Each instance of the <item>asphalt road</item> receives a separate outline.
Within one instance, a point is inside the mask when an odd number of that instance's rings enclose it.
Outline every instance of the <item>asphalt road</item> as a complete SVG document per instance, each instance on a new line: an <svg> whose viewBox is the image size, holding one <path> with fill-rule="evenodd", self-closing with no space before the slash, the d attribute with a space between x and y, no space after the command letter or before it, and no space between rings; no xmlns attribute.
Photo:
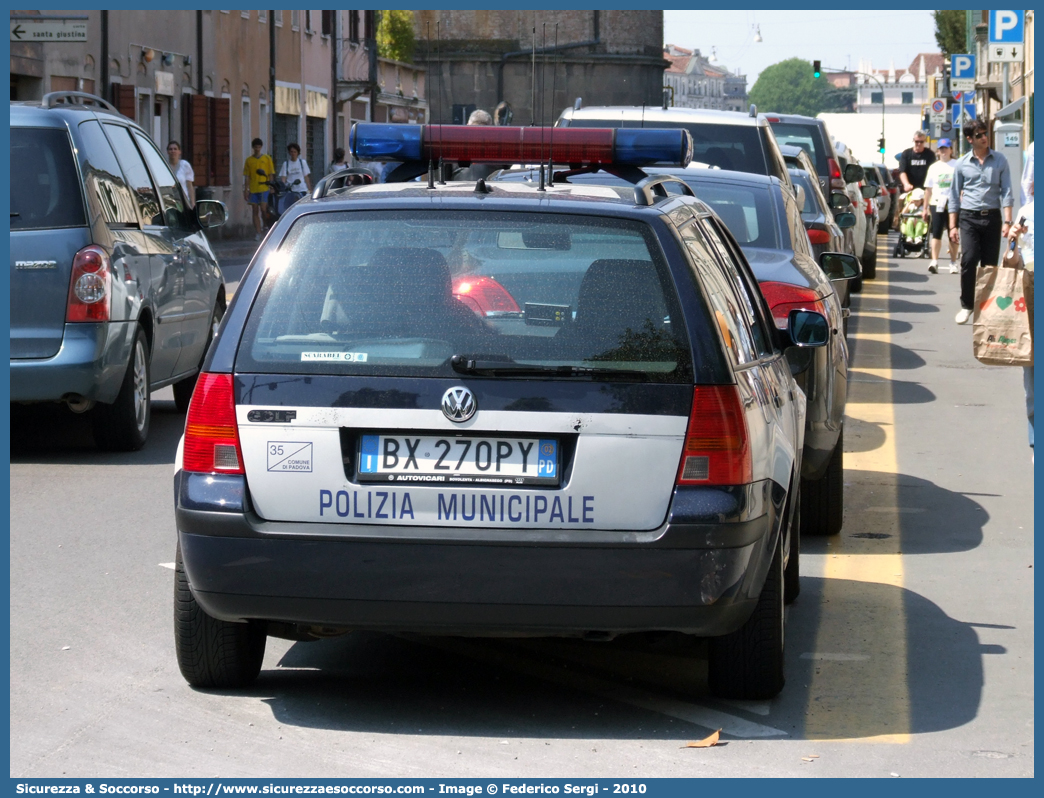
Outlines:
<svg viewBox="0 0 1044 798"><path fill-rule="evenodd" d="M835 540L804 540L802 594L788 614L788 684L776 701L729 704L707 696L705 646L681 636L621 638L611 643L418 638L357 633L313 644L270 640L261 677L251 689L237 693L192 691L177 673L172 640L174 528L171 466L184 419L174 408L169 389L155 394L150 442L142 452L115 456L94 451L85 420L57 408L12 414L10 771L13 777L420 776L1028 776L1033 776L1033 490L1020 369L982 367L971 357L971 327L956 327L958 277L927 274L924 260L883 260L852 306L853 379L846 433L846 527ZM680 747L721 727L723 744L702 750Z"/></svg>

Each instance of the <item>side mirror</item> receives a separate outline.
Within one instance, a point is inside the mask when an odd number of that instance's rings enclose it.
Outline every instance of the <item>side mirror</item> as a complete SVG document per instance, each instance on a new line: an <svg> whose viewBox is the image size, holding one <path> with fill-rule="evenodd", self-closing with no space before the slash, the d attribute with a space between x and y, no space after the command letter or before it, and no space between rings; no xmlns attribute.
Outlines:
<svg viewBox="0 0 1044 798"><path fill-rule="evenodd" d="M843 176L845 183L854 183L864 179L865 173L862 167L858 164L853 163L845 165Z"/></svg>
<svg viewBox="0 0 1044 798"><path fill-rule="evenodd" d="M871 184L862 186L860 189L861 195L864 199L874 199L878 194L878 186Z"/></svg>
<svg viewBox="0 0 1044 798"><path fill-rule="evenodd" d="M851 206L851 200L844 192L832 192L830 196L830 204L832 209L837 210L842 210Z"/></svg>
<svg viewBox="0 0 1044 798"><path fill-rule="evenodd" d="M195 208L196 218L202 228L214 228L223 225L227 219L227 209L223 202L216 200L207 200L203 199L197 201Z"/></svg>
<svg viewBox="0 0 1044 798"><path fill-rule="evenodd" d="M820 264L824 272L831 281L843 281L855 279L861 276L861 267L856 257L846 253L830 252L825 252L820 255ZM847 214L852 216L854 221L854 214Z"/></svg>
<svg viewBox="0 0 1044 798"><path fill-rule="evenodd" d="M825 316L818 312L806 310L791 310L788 317L787 332L792 346L801 347L821 347L828 343L830 335L829 324Z"/></svg>
<svg viewBox="0 0 1044 798"><path fill-rule="evenodd" d="M840 229L848 229L854 227L856 224L856 219L855 214L849 211L835 213L835 221Z"/></svg>

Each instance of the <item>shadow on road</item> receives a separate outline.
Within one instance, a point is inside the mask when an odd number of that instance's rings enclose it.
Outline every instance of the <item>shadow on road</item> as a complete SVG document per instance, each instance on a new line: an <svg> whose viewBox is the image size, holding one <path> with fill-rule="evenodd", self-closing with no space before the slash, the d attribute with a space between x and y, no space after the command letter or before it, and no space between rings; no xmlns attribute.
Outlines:
<svg viewBox="0 0 1044 798"><path fill-rule="evenodd" d="M938 397L921 383L888 379L858 371L849 371L848 379L849 389L847 402L857 404L884 403L893 404L920 404L933 402ZM885 394L880 388L887 387L889 392Z"/></svg>
<svg viewBox="0 0 1044 798"><path fill-rule="evenodd" d="M909 332L913 330L913 326L910 322L878 316L868 316L859 317L857 321L851 321L849 344L853 342L855 336L861 333L878 335L889 334L895 335Z"/></svg>
<svg viewBox="0 0 1044 798"><path fill-rule="evenodd" d="M925 366L925 360L913 351L896 344L877 340L859 338L854 336L849 339L850 362L857 363L860 368L874 368L898 370L910 370Z"/></svg>
<svg viewBox="0 0 1044 798"><path fill-rule="evenodd" d="M360 632L319 642L294 644L274 667L267 668L246 695L263 699L281 724L340 731L514 738L692 739L696 726L668 716L681 707L704 707L783 731L792 737L854 739L878 735L933 732L961 726L975 717L982 693L983 653L1004 653L1000 647L982 647L973 626L948 617L937 605L908 590L878 583L802 578L802 594L788 616L788 684L779 698L758 707L717 701L707 694L705 643L680 634L625 636L608 643L550 639L502 640L397 636ZM812 659L822 613L843 613L850 604L878 619L848 644L851 651L865 652L865 658L826 663ZM851 687L839 710L824 668ZM896 634L907 661L890 663L874 659L896 647ZM877 701L902 708L895 713L862 711ZM900 605L906 614L905 638L894 611ZM669 708L662 712L648 708L651 703ZM828 586L832 602L822 602Z"/></svg>
<svg viewBox="0 0 1044 798"><path fill-rule="evenodd" d="M177 410L173 401L153 399L149 435L146 445L137 452L113 453L96 449L92 435L89 414L76 415L60 404L11 405L11 463L98 465L134 465L173 464L179 439L184 431L185 415Z"/></svg>

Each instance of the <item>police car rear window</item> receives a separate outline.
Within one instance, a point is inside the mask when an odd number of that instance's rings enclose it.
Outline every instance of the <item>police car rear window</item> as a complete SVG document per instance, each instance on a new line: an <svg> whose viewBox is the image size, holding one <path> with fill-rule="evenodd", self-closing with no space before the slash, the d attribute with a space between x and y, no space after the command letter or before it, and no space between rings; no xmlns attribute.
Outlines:
<svg viewBox="0 0 1044 798"><path fill-rule="evenodd" d="M691 356L673 284L651 229L640 221L558 214L425 211L421 212L356 211L307 215L298 220L268 265L268 271L248 319L235 364L238 372L452 377L470 362L479 376L614 379L685 383L692 380Z"/></svg>

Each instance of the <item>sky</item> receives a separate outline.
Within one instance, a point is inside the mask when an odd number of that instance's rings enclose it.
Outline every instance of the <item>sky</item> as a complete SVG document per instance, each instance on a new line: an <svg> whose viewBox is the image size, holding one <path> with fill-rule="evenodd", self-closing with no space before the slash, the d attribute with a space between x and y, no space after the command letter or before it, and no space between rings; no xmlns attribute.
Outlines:
<svg viewBox="0 0 1044 798"><path fill-rule="evenodd" d="M748 76L748 92L764 68L788 58L799 57L809 61L820 59L824 68L857 69L861 59L870 59L874 68L887 69L892 60L897 69L907 67L919 52L939 52L934 36L934 23L930 11L862 10L849 11L825 9L821 10L694 11L664 10L664 42L691 49L699 49L707 57L716 46L718 61L733 72L738 68ZM759 25L763 42L752 41Z"/></svg>

